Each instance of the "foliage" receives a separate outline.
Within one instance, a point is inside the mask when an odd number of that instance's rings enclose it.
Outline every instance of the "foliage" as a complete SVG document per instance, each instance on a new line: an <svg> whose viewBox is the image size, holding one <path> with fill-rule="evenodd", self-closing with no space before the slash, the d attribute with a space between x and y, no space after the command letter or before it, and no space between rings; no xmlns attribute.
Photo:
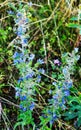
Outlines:
<svg viewBox="0 0 81 130"><path fill-rule="evenodd" d="M77 2L73 1L62 0L58 1L51 0L45 1L27 1L23 0L18 1L14 0L12 2L6 1L1 3L1 19L0 40L1 41L0 48L0 55L1 53L0 62L1 71L0 82L1 82L0 89L1 97L2 113L2 118L5 124L4 128L1 127L1 129L11 129L18 130L22 130L26 129L31 130L38 130L67 129L79 129L81 124L80 122L81 116L80 97L81 99L80 93L81 89L80 76L80 67L81 69L80 62L81 58L80 57L80 43L75 47L76 34L76 30L74 28L79 30L79 34L80 36L81 27L80 22L81 18L81 7L76 6ZM16 112L13 125L11 125L13 121L11 119L9 112L13 113ZM12 110L4 103L2 101L4 101L14 106ZM2 9L6 6L7 9ZM4 116L4 111L7 116ZM73 20L73 23L69 22ZM74 11L76 7L76 12ZM78 42L81 42L80 39Z"/></svg>
<svg viewBox="0 0 81 130"><path fill-rule="evenodd" d="M81 100L80 102L81 98L81 96L79 93L79 95L75 97L76 96L70 96L68 100L69 110L68 108L67 112L64 113L65 119L66 120L76 119L74 122L75 127L78 129L81 125Z"/></svg>

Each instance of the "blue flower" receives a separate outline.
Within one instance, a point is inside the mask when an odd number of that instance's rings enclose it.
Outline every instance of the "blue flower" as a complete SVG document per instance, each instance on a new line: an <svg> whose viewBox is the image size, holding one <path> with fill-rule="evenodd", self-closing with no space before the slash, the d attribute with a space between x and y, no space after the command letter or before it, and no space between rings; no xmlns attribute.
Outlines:
<svg viewBox="0 0 81 130"><path fill-rule="evenodd" d="M21 110L24 112L28 111L27 110L27 108L25 107Z"/></svg>
<svg viewBox="0 0 81 130"><path fill-rule="evenodd" d="M15 87L16 92L19 91L17 92L22 92L22 89L21 89L17 87Z"/></svg>
<svg viewBox="0 0 81 130"><path fill-rule="evenodd" d="M17 15L17 17L22 17L22 13L20 12L18 12Z"/></svg>
<svg viewBox="0 0 81 130"><path fill-rule="evenodd" d="M22 82L24 80L21 76L18 81L18 83Z"/></svg>
<svg viewBox="0 0 81 130"><path fill-rule="evenodd" d="M55 82L53 82L52 85L56 86L58 84Z"/></svg>
<svg viewBox="0 0 81 130"><path fill-rule="evenodd" d="M51 120L50 119L50 124L51 126L54 122L55 120L56 122L57 117L58 116L54 113Z"/></svg>
<svg viewBox="0 0 81 130"><path fill-rule="evenodd" d="M14 61L14 65L21 63L23 63L25 61L21 58L16 58L18 59L14 59L13 63Z"/></svg>
<svg viewBox="0 0 81 130"><path fill-rule="evenodd" d="M24 113L27 109L28 108L24 107L21 103L19 106L19 107Z"/></svg>
<svg viewBox="0 0 81 130"><path fill-rule="evenodd" d="M26 79L28 80L28 79L33 77L35 73L32 71L33 72L26 75Z"/></svg>
<svg viewBox="0 0 81 130"><path fill-rule="evenodd" d="M13 56L13 58L17 58L19 55L18 51L17 53L16 51Z"/></svg>
<svg viewBox="0 0 81 130"><path fill-rule="evenodd" d="M68 88L71 88L73 84L73 82L68 82Z"/></svg>
<svg viewBox="0 0 81 130"><path fill-rule="evenodd" d="M63 98L62 96L62 105L66 103L64 96Z"/></svg>
<svg viewBox="0 0 81 130"><path fill-rule="evenodd" d="M28 39L24 38L23 40L22 38L22 43L25 44L29 43L28 42Z"/></svg>
<svg viewBox="0 0 81 130"><path fill-rule="evenodd" d="M23 56L23 53L15 52L13 56L14 60L15 59L19 58Z"/></svg>
<svg viewBox="0 0 81 130"><path fill-rule="evenodd" d="M22 111L23 109L24 108L22 104L20 104L19 107Z"/></svg>
<svg viewBox="0 0 81 130"><path fill-rule="evenodd" d="M21 96L23 95L20 95L20 100L23 101L27 99L25 95Z"/></svg>
<svg viewBox="0 0 81 130"><path fill-rule="evenodd" d="M45 70L42 68L41 67L38 71L43 74L45 73Z"/></svg>
<svg viewBox="0 0 81 130"><path fill-rule="evenodd" d="M28 17L27 19L26 17L25 22L28 23L29 21Z"/></svg>
<svg viewBox="0 0 81 130"><path fill-rule="evenodd" d="M57 116L54 112L53 117L53 119L56 120L57 118Z"/></svg>
<svg viewBox="0 0 81 130"><path fill-rule="evenodd" d="M78 48L74 48L75 53L78 53Z"/></svg>
<svg viewBox="0 0 81 130"><path fill-rule="evenodd" d="M24 30L22 26L19 26L17 30L17 35L19 36L23 35L25 31L22 30Z"/></svg>
<svg viewBox="0 0 81 130"><path fill-rule="evenodd" d="M39 59L38 58L37 63L41 64L45 64L44 63L43 59Z"/></svg>
<svg viewBox="0 0 81 130"><path fill-rule="evenodd" d="M68 87L68 89L72 87L73 83L72 81L65 81L64 84L66 87L67 89Z"/></svg>
<svg viewBox="0 0 81 130"><path fill-rule="evenodd" d="M58 100L59 96L58 94L55 94L53 97L54 100Z"/></svg>
<svg viewBox="0 0 81 130"><path fill-rule="evenodd" d="M7 12L9 15L13 15L14 13L14 12L10 10L11 11L7 11Z"/></svg>
<svg viewBox="0 0 81 130"><path fill-rule="evenodd" d="M34 54L30 54L29 61L32 61L34 59L35 55Z"/></svg>
<svg viewBox="0 0 81 130"><path fill-rule="evenodd" d="M69 96L70 95L70 91L68 90L64 90L64 94L65 96Z"/></svg>
<svg viewBox="0 0 81 130"><path fill-rule="evenodd" d="M20 92L17 91L15 95L17 97L21 96L20 95Z"/></svg>
<svg viewBox="0 0 81 130"><path fill-rule="evenodd" d="M67 75L68 71L67 68L63 68L63 74L66 75Z"/></svg>
<svg viewBox="0 0 81 130"><path fill-rule="evenodd" d="M30 110L32 111L35 107L35 103L33 101L29 107Z"/></svg>
<svg viewBox="0 0 81 130"><path fill-rule="evenodd" d="M37 78L36 82L37 80L38 84L41 80L41 75L38 75Z"/></svg>
<svg viewBox="0 0 81 130"><path fill-rule="evenodd" d="M52 90L49 90L49 94L52 94Z"/></svg>
<svg viewBox="0 0 81 130"><path fill-rule="evenodd" d="M32 7L30 6L32 6L32 2L28 2L28 6Z"/></svg>

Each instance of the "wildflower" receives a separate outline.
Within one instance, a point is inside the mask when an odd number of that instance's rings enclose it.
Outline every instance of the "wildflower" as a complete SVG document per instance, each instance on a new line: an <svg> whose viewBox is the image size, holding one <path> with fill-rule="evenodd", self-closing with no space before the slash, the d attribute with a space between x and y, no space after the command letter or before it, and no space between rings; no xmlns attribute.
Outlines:
<svg viewBox="0 0 81 130"><path fill-rule="evenodd" d="M72 87L73 83L72 81L67 82L69 81L65 81L64 84L66 87L67 89L68 87L68 89Z"/></svg>
<svg viewBox="0 0 81 130"><path fill-rule="evenodd" d="M17 91L15 95L17 97L21 96L20 95L20 92Z"/></svg>
<svg viewBox="0 0 81 130"><path fill-rule="evenodd" d="M13 56L13 58L17 58L19 55L18 51L17 53L16 51Z"/></svg>
<svg viewBox="0 0 81 130"><path fill-rule="evenodd" d="M28 43L28 39L24 38L22 40L22 44L27 44Z"/></svg>
<svg viewBox="0 0 81 130"><path fill-rule="evenodd" d="M18 12L16 16L18 17L22 17L22 13L20 12Z"/></svg>
<svg viewBox="0 0 81 130"><path fill-rule="evenodd" d="M24 107L21 103L19 106L19 107L24 113L27 109L28 108Z"/></svg>
<svg viewBox="0 0 81 130"><path fill-rule="evenodd" d="M66 103L64 96L63 98L62 96L62 105Z"/></svg>
<svg viewBox="0 0 81 130"><path fill-rule="evenodd" d="M52 94L52 90L49 90L49 94Z"/></svg>
<svg viewBox="0 0 81 130"><path fill-rule="evenodd" d="M37 63L42 64L44 63L43 59L39 59L38 58Z"/></svg>
<svg viewBox="0 0 81 130"><path fill-rule="evenodd" d="M28 2L28 6L32 7L30 6L32 6L32 2Z"/></svg>
<svg viewBox="0 0 81 130"><path fill-rule="evenodd" d="M43 74L45 73L45 70L42 68L41 67L38 71Z"/></svg>
<svg viewBox="0 0 81 130"><path fill-rule="evenodd" d="M33 101L29 107L30 110L32 111L34 108L35 107L35 103Z"/></svg>
<svg viewBox="0 0 81 130"><path fill-rule="evenodd" d="M14 12L10 10L11 11L7 11L7 12L9 15L13 15L14 13Z"/></svg>
<svg viewBox="0 0 81 130"><path fill-rule="evenodd" d="M34 59L35 55L34 54L30 54L29 61L32 61Z"/></svg>
<svg viewBox="0 0 81 130"><path fill-rule="evenodd" d="M58 94L55 94L53 97L54 100L58 100L59 96Z"/></svg>
<svg viewBox="0 0 81 130"><path fill-rule="evenodd" d="M64 94L65 96L69 96L70 95L70 91L68 90L64 90Z"/></svg>
<svg viewBox="0 0 81 130"><path fill-rule="evenodd" d="M61 62L57 59L55 61L54 59L54 64L60 66Z"/></svg>
<svg viewBox="0 0 81 130"><path fill-rule="evenodd" d="M18 83L22 82L23 80L23 78L21 76L18 81Z"/></svg>
<svg viewBox="0 0 81 130"><path fill-rule="evenodd" d="M57 118L57 116L54 112L53 117L53 119L56 120Z"/></svg>
<svg viewBox="0 0 81 130"><path fill-rule="evenodd" d="M26 100L26 96L25 95L21 96L23 95L20 95L20 100L22 101Z"/></svg>
<svg viewBox="0 0 81 130"><path fill-rule="evenodd" d="M67 75L68 71L68 68L63 68L63 74L66 75Z"/></svg>
<svg viewBox="0 0 81 130"><path fill-rule="evenodd" d="M56 86L56 82L53 82L52 85Z"/></svg>
<svg viewBox="0 0 81 130"><path fill-rule="evenodd" d="M41 75L38 75L37 78L36 82L37 80L38 84L41 80Z"/></svg>
<svg viewBox="0 0 81 130"><path fill-rule="evenodd" d="M74 48L75 53L79 52L78 51L78 48Z"/></svg>
<svg viewBox="0 0 81 130"><path fill-rule="evenodd" d="M52 125L57 118L57 115L54 113L51 120L50 121L50 125Z"/></svg>
<svg viewBox="0 0 81 130"><path fill-rule="evenodd" d="M26 31L26 28L22 27L24 26L19 26L17 30L17 34L18 36L22 36Z"/></svg>
<svg viewBox="0 0 81 130"><path fill-rule="evenodd" d="M31 79L34 75L34 72L27 74L26 77L27 81L30 77Z"/></svg>
<svg viewBox="0 0 81 130"><path fill-rule="evenodd" d="M20 88L16 87L15 86L15 90L19 92L23 92L22 91Z"/></svg>
<svg viewBox="0 0 81 130"><path fill-rule="evenodd" d="M24 112L28 109L25 107L21 110Z"/></svg>
<svg viewBox="0 0 81 130"><path fill-rule="evenodd" d="M23 109L23 105L21 104L20 103L19 107L22 111Z"/></svg>

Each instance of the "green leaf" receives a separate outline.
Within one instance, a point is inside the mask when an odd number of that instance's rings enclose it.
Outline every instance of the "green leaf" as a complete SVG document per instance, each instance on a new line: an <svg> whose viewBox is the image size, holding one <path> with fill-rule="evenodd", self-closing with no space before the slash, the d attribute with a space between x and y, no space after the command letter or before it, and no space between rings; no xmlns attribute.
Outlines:
<svg viewBox="0 0 81 130"><path fill-rule="evenodd" d="M79 128L81 125L81 116L77 119L77 124Z"/></svg>
<svg viewBox="0 0 81 130"><path fill-rule="evenodd" d="M81 28L81 25L72 23L70 23L66 25L69 27L76 28Z"/></svg>
<svg viewBox="0 0 81 130"><path fill-rule="evenodd" d="M73 119L73 118L77 117L77 113L73 112L66 112L66 114L65 112L63 116L65 116L65 120Z"/></svg>
<svg viewBox="0 0 81 130"><path fill-rule="evenodd" d="M78 21L78 17L74 17L70 18L70 20L77 21Z"/></svg>
<svg viewBox="0 0 81 130"><path fill-rule="evenodd" d="M21 123L23 122L17 122L14 127L14 130L16 130L17 127L23 124Z"/></svg>

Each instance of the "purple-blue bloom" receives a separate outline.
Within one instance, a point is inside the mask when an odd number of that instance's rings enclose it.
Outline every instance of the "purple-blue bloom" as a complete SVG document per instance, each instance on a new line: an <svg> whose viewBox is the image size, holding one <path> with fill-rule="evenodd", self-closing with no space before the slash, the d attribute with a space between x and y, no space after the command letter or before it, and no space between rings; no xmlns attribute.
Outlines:
<svg viewBox="0 0 81 130"><path fill-rule="evenodd" d="M24 26L19 26L17 30L17 34L18 36L22 36L26 31L26 28L22 27Z"/></svg>
<svg viewBox="0 0 81 130"><path fill-rule="evenodd" d="M20 12L18 12L17 15L17 17L22 17L22 13Z"/></svg>
<svg viewBox="0 0 81 130"><path fill-rule="evenodd" d="M56 86L57 83L56 82L52 82L52 85Z"/></svg>
<svg viewBox="0 0 81 130"><path fill-rule="evenodd" d="M20 104L19 107L22 111L23 109L24 108L22 104Z"/></svg>
<svg viewBox="0 0 81 130"><path fill-rule="evenodd" d="M28 2L28 6L32 7L30 6L32 6L32 2Z"/></svg>
<svg viewBox="0 0 81 130"><path fill-rule="evenodd" d="M28 43L28 39L24 38L23 37L22 42L23 44L27 44Z"/></svg>
<svg viewBox="0 0 81 130"><path fill-rule="evenodd" d="M42 68L41 67L38 71L43 74L45 73L45 70Z"/></svg>
<svg viewBox="0 0 81 130"><path fill-rule="evenodd" d="M25 107L21 110L24 112L28 109Z"/></svg>
<svg viewBox="0 0 81 130"><path fill-rule="evenodd" d="M18 83L22 82L24 80L21 76L18 81Z"/></svg>
<svg viewBox="0 0 81 130"><path fill-rule="evenodd" d="M20 92L17 91L15 95L17 97L21 96L20 95Z"/></svg>
<svg viewBox="0 0 81 130"><path fill-rule="evenodd" d="M17 53L16 51L13 56L13 58L17 58L19 55L18 51Z"/></svg>
<svg viewBox="0 0 81 130"><path fill-rule="evenodd" d="M14 12L10 10L11 11L7 11L7 12L9 15L13 15L14 13Z"/></svg>
<svg viewBox="0 0 81 130"><path fill-rule="evenodd" d="M29 59L29 61L32 61L34 59L35 55L34 54L30 54Z"/></svg>
<svg viewBox="0 0 81 130"><path fill-rule="evenodd" d="M32 111L35 107L35 103L33 101L29 107L30 110Z"/></svg>
<svg viewBox="0 0 81 130"><path fill-rule="evenodd" d="M67 75L68 71L67 68L63 68L63 74L66 75Z"/></svg>
<svg viewBox="0 0 81 130"><path fill-rule="evenodd" d="M27 99L26 96L27 95L20 95L20 100L23 101Z"/></svg>
<svg viewBox="0 0 81 130"><path fill-rule="evenodd" d="M70 91L68 90L64 90L64 94L65 96L69 96L70 95Z"/></svg>
<svg viewBox="0 0 81 130"><path fill-rule="evenodd" d="M32 72L26 75L26 79L28 80L28 79L33 77L35 73L32 71Z"/></svg>
<svg viewBox="0 0 81 130"><path fill-rule="evenodd" d="M64 96L62 99L62 105L66 103Z"/></svg>
<svg viewBox="0 0 81 130"><path fill-rule="evenodd" d="M43 59L39 59L38 58L37 63L42 64L44 64L44 60Z"/></svg>
<svg viewBox="0 0 81 130"><path fill-rule="evenodd" d="M56 122L57 117L56 113L54 113L51 120L50 119L50 124L51 126L54 122L55 120Z"/></svg>
<svg viewBox="0 0 81 130"><path fill-rule="evenodd" d="M52 90L49 90L49 94L52 94Z"/></svg>
<svg viewBox="0 0 81 130"><path fill-rule="evenodd" d="M58 100L59 96L58 94L55 94L53 97L54 100Z"/></svg>
<svg viewBox="0 0 81 130"><path fill-rule="evenodd" d="M37 80L38 84L41 80L41 75L38 75L37 78L36 82Z"/></svg>
<svg viewBox="0 0 81 130"><path fill-rule="evenodd" d="M60 66L61 64L61 62L57 59L55 59L54 62L54 64Z"/></svg>

